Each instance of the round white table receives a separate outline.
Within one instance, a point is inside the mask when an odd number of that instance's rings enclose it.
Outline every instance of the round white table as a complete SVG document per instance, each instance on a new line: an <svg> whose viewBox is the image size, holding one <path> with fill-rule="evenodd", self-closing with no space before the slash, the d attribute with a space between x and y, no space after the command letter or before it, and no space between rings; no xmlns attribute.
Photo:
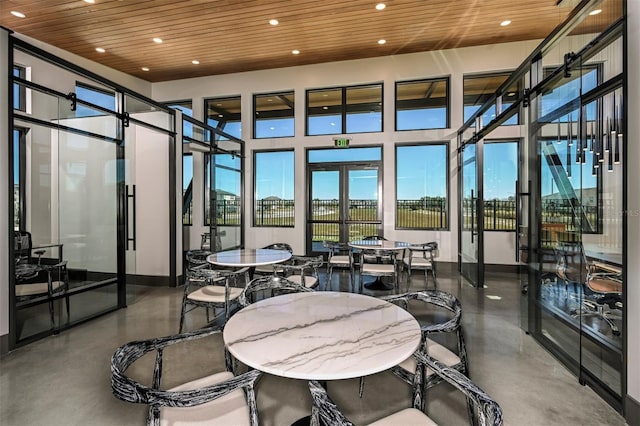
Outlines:
<svg viewBox="0 0 640 426"><path fill-rule="evenodd" d="M406 311L391 303L365 295L337 292L308 292L283 295L262 300L242 309L229 319L224 329L223 336L225 344L232 355L244 364L264 372L283 377L310 380L331 380L356 378L386 370L410 357L419 346L421 335L420 326L414 317Z"/></svg>
<svg viewBox="0 0 640 426"><path fill-rule="evenodd" d="M359 240L355 241L352 241L347 244L351 247L362 250L372 250L387 251L391 250L401 252L407 247L411 245L410 243L397 241L383 240ZM370 290L392 290L395 286L389 286L382 281L378 276L375 281L365 284L364 287Z"/></svg>
<svg viewBox="0 0 640 426"><path fill-rule="evenodd" d="M220 266L235 267L254 267L260 265L268 265L283 262L291 258L291 253L285 250L263 249L235 249L211 254L207 257L207 261L212 264Z"/></svg>

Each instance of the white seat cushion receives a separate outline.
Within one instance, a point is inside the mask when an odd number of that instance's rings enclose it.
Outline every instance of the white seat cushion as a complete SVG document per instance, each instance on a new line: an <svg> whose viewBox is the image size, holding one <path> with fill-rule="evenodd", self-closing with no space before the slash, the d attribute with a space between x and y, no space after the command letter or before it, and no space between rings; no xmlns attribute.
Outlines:
<svg viewBox="0 0 640 426"><path fill-rule="evenodd" d="M213 401L194 407L175 408L171 407L165 407L160 409L160 425L167 426L190 425L250 425L250 419L249 408L246 401L245 394L243 390L239 388L228 394ZM197 389L215 384L233 378L233 374L229 372L222 372L186 383L182 385L169 389L169 391L179 391Z"/></svg>
<svg viewBox="0 0 640 426"><path fill-rule="evenodd" d="M213 286L209 285L209 286L202 287L190 293L187 298L191 300L203 302L222 303L225 301L225 286ZM238 298L242 292L242 288L229 287L229 299L232 300Z"/></svg>
<svg viewBox="0 0 640 426"><path fill-rule="evenodd" d="M305 287L310 288L314 287L318 283L318 279L314 276L305 276L305 284L304 282ZM302 285L302 276L300 275L291 275L287 277L286 278L286 279L300 285Z"/></svg>
<svg viewBox="0 0 640 426"><path fill-rule="evenodd" d="M256 266L254 271L255 273L264 274L271 274L274 272L274 268L273 265L258 265L260 266Z"/></svg>
<svg viewBox="0 0 640 426"><path fill-rule="evenodd" d="M432 426L437 426L437 424L425 414L419 410L414 408L407 408L374 422L369 425L372 426L415 426L419 425Z"/></svg>
<svg viewBox="0 0 640 426"><path fill-rule="evenodd" d="M329 263L332 265L342 265L346 266L350 265L350 259L348 255L335 255L329 259Z"/></svg>
<svg viewBox="0 0 640 426"><path fill-rule="evenodd" d="M453 366L461 362L460 358L454 353L445 347L427 338L427 354L449 367ZM398 365L408 372L414 373L416 369L417 365L415 358L411 356ZM428 376L435 373L430 368L426 368L426 375Z"/></svg>
<svg viewBox="0 0 640 426"><path fill-rule="evenodd" d="M48 283L44 282L45 283L19 284L15 286L15 292L17 297L31 296L41 294L48 294ZM64 282L60 281L52 281L52 289L54 292L64 286Z"/></svg>
<svg viewBox="0 0 640 426"><path fill-rule="evenodd" d="M391 274L395 273L394 265L390 264L367 264L365 263L362 268L362 272L366 274L367 273L384 273Z"/></svg>
<svg viewBox="0 0 640 426"><path fill-rule="evenodd" d="M416 257L411 260L411 267L414 268L428 268L432 267L432 263L430 260L419 257L421 258ZM404 258L403 262L408 266L409 264L409 260Z"/></svg>

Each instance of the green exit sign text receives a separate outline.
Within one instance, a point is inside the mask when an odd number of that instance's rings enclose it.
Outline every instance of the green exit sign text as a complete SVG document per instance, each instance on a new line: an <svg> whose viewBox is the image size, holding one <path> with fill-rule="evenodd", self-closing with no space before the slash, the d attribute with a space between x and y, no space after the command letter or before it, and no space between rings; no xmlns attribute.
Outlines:
<svg viewBox="0 0 640 426"><path fill-rule="evenodd" d="M335 147L343 148L348 147L349 147L350 139L348 138L334 138L334 143Z"/></svg>

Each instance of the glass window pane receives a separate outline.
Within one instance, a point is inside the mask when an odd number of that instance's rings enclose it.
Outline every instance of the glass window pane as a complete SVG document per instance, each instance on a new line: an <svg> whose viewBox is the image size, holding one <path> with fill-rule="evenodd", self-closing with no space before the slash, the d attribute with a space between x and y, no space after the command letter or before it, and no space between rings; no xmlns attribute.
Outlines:
<svg viewBox="0 0 640 426"><path fill-rule="evenodd" d="M380 147L371 147L369 148L359 148L337 149L317 149L308 151L308 162L311 163L338 162L349 162L360 161L364 162L373 161L381 161L382 151Z"/></svg>
<svg viewBox="0 0 640 426"><path fill-rule="evenodd" d="M271 94L254 95L254 138L294 137L295 120L294 117L294 91Z"/></svg>
<svg viewBox="0 0 640 426"><path fill-rule="evenodd" d="M352 87L346 89L346 133L374 132L378 132L382 131L382 84L360 87Z"/></svg>
<svg viewBox="0 0 640 426"><path fill-rule="evenodd" d="M255 152L254 159L254 190L255 196L254 203L254 226L268 226L293 227L295 219L294 210L294 151L283 151Z"/></svg>
<svg viewBox="0 0 640 426"><path fill-rule="evenodd" d="M342 88L332 89L311 90L307 91L307 135L338 134L342 134Z"/></svg>
<svg viewBox="0 0 640 426"><path fill-rule="evenodd" d="M438 79L436 80L426 80L407 82L396 82L396 130L400 131L405 130L448 128L448 79Z"/></svg>
<svg viewBox="0 0 640 426"><path fill-rule="evenodd" d="M483 153L484 171L484 214L485 230L515 231L516 220L515 185L518 175L518 143L514 141L504 142L497 142L485 143Z"/></svg>
<svg viewBox="0 0 640 426"><path fill-rule="evenodd" d="M396 146L396 227L407 229L440 229L447 228L447 188L448 174L447 161L448 146L445 142L439 144Z"/></svg>
<svg viewBox="0 0 640 426"><path fill-rule="evenodd" d="M235 97L205 99L206 123L211 126L215 127L224 132L239 139L242 139L241 128L241 96ZM225 140L226 138L217 135L216 140Z"/></svg>
<svg viewBox="0 0 640 426"><path fill-rule="evenodd" d="M463 85L464 109L464 121L466 122L497 90L507 79L511 73L493 73L488 75L470 76L465 76ZM506 90L501 99L502 105L501 112L508 108L516 98L522 86L520 82L516 82ZM498 115L496 104L495 103L482 115L482 122L485 126ZM501 125L514 125L519 124L519 114L515 114Z"/></svg>

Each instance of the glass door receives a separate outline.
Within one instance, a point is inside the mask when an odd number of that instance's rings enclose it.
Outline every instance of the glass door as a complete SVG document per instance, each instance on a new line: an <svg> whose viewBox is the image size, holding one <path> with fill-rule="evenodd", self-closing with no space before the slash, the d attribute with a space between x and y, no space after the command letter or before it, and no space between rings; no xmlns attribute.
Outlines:
<svg viewBox="0 0 640 426"><path fill-rule="evenodd" d="M382 231L382 215L380 191L380 175L378 166L367 166L348 164L322 166L318 165L312 166L309 172L309 192L307 253L315 253L323 251L322 244L324 240L340 242L346 242L359 239L367 235L380 235Z"/></svg>
<svg viewBox="0 0 640 426"><path fill-rule="evenodd" d="M483 209L479 208L482 199L481 184L481 175L482 165L480 161L482 150L482 142L465 145L461 153L460 168L460 209L459 224L460 228L459 239L459 268L462 275L467 280L475 287L483 286L483 243L482 239Z"/></svg>

